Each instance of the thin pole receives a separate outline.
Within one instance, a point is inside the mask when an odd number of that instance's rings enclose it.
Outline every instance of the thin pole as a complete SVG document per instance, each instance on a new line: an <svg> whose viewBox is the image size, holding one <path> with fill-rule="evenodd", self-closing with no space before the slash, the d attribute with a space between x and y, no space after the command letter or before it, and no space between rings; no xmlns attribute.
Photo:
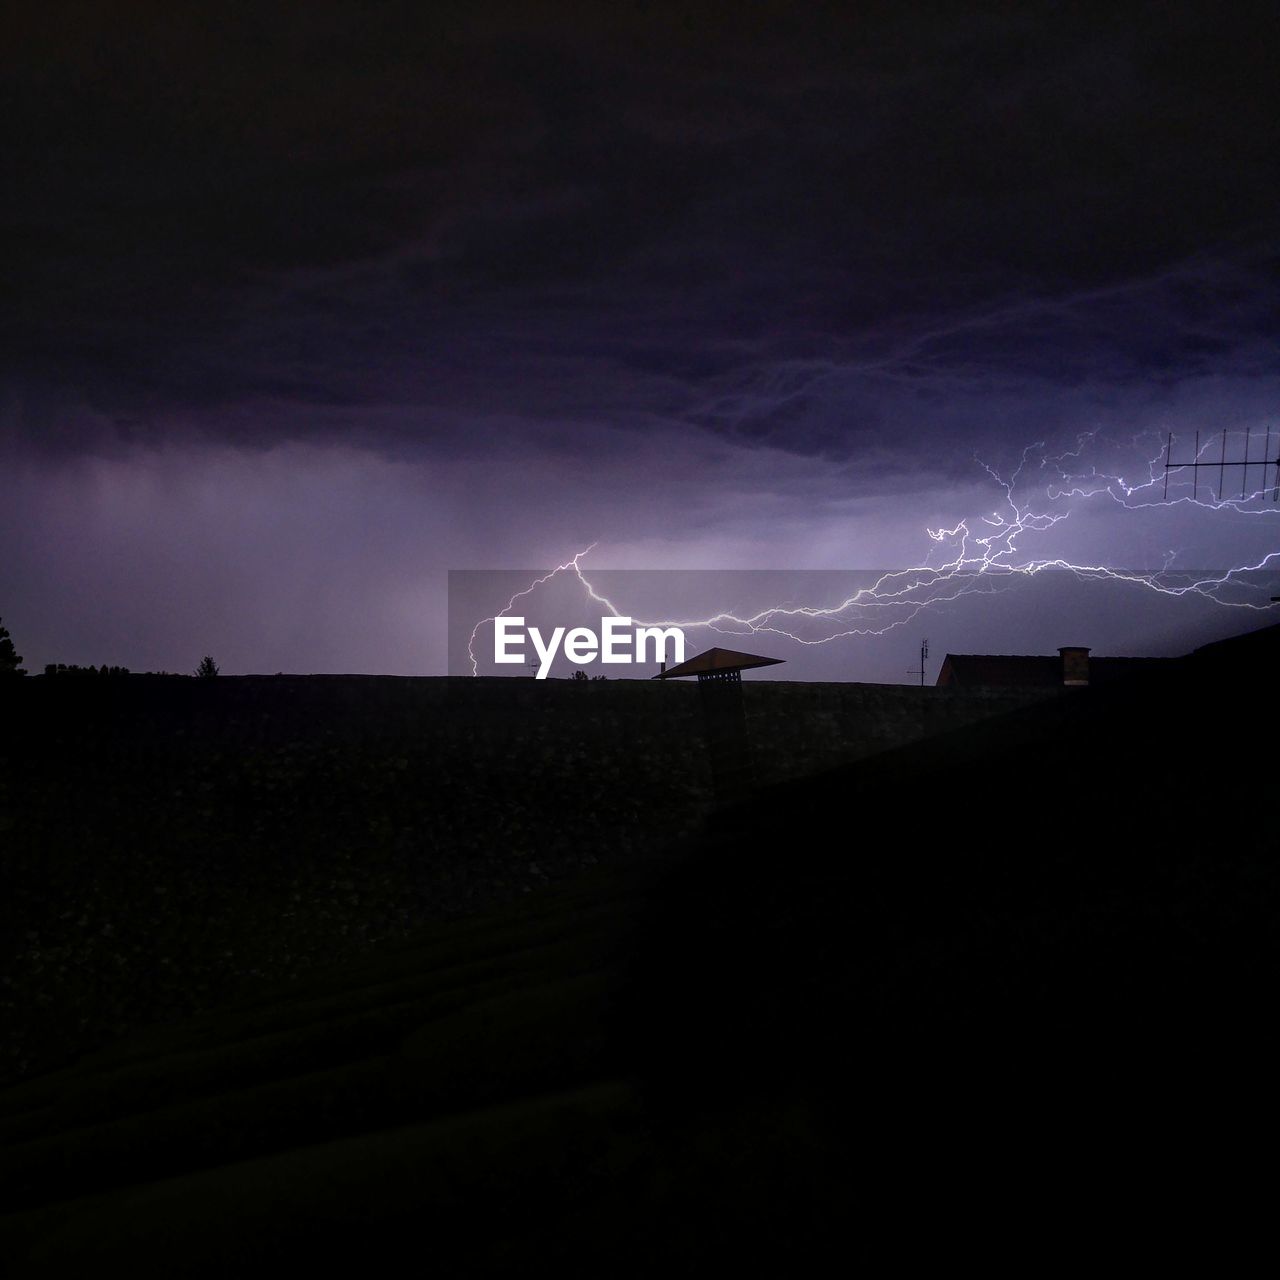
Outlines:
<svg viewBox="0 0 1280 1280"><path fill-rule="evenodd" d="M1172 431L1169 431L1166 452L1165 480L1164 485L1164 499L1167 499L1169 472L1171 457Z"/></svg>
<svg viewBox="0 0 1280 1280"><path fill-rule="evenodd" d="M1198 489L1199 439L1199 431L1197 430L1195 434L1195 445L1193 473L1193 501L1197 499Z"/></svg>
<svg viewBox="0 0 1280 1280"><path fill-rule="evenodd" d="M928 655L928 646L929 642L927 638L922 641L920 651L920 664L919 669L913 668L907 674L919 674L921 687L925 687L926 662Z"/></svg>
<svg viewBox="0 0 1280 1280"><path fill-rule="evenodd" d="M1220 479L1218 501L1223 501L1225 494L1225 457L1227 445L1227 431L1224 427L1222 441L1222 449L1220 467Z"/></svg>
<svg viewBox="0 0 1280 1280"><path fill-rule="evenodd" d="M1246 496L1247 482L1247 473L1249 462L1249 448L1251 428L1247 428L1246 433L1246 440L1242 470L1242 486L1241 499L1244 500Z"/></svg>

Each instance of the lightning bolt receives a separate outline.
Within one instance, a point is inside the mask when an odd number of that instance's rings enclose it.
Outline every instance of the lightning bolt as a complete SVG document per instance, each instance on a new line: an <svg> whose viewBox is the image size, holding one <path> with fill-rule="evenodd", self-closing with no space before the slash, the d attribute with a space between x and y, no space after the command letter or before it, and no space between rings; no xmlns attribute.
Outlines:
<svg viewBox="0 0 1280 1280"><path fill-rule="evenodd" d="M1124 570L1103 563L1081 564L1061 556L1021 557L1018 544L1026 536L1048 534L1084 502L1110 501L1129 511L1187 506L1249 518L1280 519L1280 506L1265 504L1267 469L1275 467L1280 488L1280 461L1270 457L1271 434L1268 430L1263 456L1248 463L1241 498L1199 497L1200 485L1178 484L1192 492L1164 496L1167 475L1165 445L1145 457L1133 479L1085 464L1085 455L1101 432L1082 432L1072 448L1050 456L1043 440L1027 446L1008 478L978 457L974 460L1003 494L1003 504L972 522L962 518L953 527L925 528L933 546L920 565L887 572L833 605L778 604L743 616L729 611L693 618L635 619L637 625L711 630L726 635L770 634L807 647L882 634L903 626L924 611L977 592L995 591L1048 570L1066 571L1083 581L1111 581L1135 585L1168 597L1196 596L1226 607L1262 610L1272 607L1272 601L1242 598L1241 592L1260 590L1245 575L1277 567L1280 551L1269 551L1249 563L1190 578L1173 570L1177 552L1168 550L1161 570ZM598 544L593 543L513 595L503 610L474 624L467 646L472 675L479 674L474 644L481 629L512 610L517 602L560 574L574 574L588 597L614 616L635 616L595 588L580 563ZM1258 467L1264 487L1248 492L1248 470ZM1195 452L1193 461L1203 464L1213 445L1207 440ZM1027 502L1016 496L1020 487L1035 487L1036 498ZM1029 486L1028 472L1033 469L1043 473L1040 486ZM1129 442L1135 447L1150 434ZM1188 464L1173 463L1173 472Z"/></svg>
<svg viewBox="0 0 1280 1280"><path fill-rule="evenodd" d="M589 589L590 588L582 574L579 561L593 550L598 543L593 542L568 560L542 576L537 578L526 587L512 595L505 606L495 614L476 623L470 634L468 642L468 655L472 676L476 676L478 672L475 644L478 633L482 627L511 612L517 601L530 595L539 587L562 573L572 569Z"/></svg>

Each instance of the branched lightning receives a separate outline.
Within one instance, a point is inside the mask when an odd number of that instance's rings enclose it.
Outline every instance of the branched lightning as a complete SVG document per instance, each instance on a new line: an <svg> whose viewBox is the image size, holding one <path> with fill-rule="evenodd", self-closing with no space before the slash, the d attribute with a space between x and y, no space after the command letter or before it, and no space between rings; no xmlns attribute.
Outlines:
<svg viewBox="0 0 1280 1280"><path fill-rule="evenodd" d="M1262 610L1272 607L1269 597L1245 576L1280 567L1280 549L1218 572L1192 574L1174 569L1177 551L1166 551L1160 570L1129 570L1102 563L1079 563L1062 556L1021 556L1018 545L1026 537L1046 535L1086 502L1112 502L1130 511L1187 506L1249 518L1280 519L1280 505L1272 504L1267 478L1279 469L1274 455L1252 459L1251 468L1263 487L1250 491L1244 482L1240 498L1211 493L1213 487L1182 480L1175 462L1173 488L1166 497L1166 446L1145 455L1136 479L1085 464L1085 455L1100 433L1082 432L1072 448L1050 456L1043 441L1027 446L1008 477L978 457L974 459L1003 495L1001 505L971 522L962 518L953 527L925 528L933 546L920 565L886 573L832 605L772 605L751 614L720 612L706 617L634 619L636 625L708 630L729 635L770 634L808 647L838 640L882 635L906 624L926 610L977 592L993 591L1048 570L1067 571L1080 580L1121 582L1170 597L1197 596L1226 607ZM580 563L595 548L595 542L514 594L501 611L476 623L467 642L472 675L479 673L474 643L482 627L511 612L517 602L560 574L574 574L588 598L614 616L634 617L597 589ZM1206 440L1195 454L1194 461L1217 463ZM1028 500L1016 495L1029 488L1035 496Z"/></svg>

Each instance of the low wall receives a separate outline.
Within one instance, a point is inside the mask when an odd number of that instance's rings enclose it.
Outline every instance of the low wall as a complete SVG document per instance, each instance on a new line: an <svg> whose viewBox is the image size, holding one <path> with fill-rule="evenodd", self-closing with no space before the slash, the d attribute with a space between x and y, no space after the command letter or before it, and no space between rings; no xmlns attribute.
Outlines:
<svg viewBox="0 0 1280 1280"><path fill-rule="evenodd" d="M137 1027L211 1006L243 990L411 936L427 920L476 912L602 861L652 853L696 827L711 809L712 791L697 684L630 681L447 680L382 677L130 677L94 680L30 678L5 689L0 754L0 1022L0 1078L22 1077ZM765 784L854 760L1023 705L1027 695L867 685L748 681L742 690L759 780Z"/></svg>

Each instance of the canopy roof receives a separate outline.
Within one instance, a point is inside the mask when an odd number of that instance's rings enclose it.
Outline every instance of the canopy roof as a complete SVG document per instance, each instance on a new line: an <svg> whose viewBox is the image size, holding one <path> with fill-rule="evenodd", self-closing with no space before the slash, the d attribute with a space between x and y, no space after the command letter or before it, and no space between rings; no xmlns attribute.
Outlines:
<svg viewBox="0 0 1280 1280"><path fill-rule="evenodd" d="M780 664L783 660L721 648L713 647L680 664L653 677L658 680L716 672L748 669Z"/></svg>

